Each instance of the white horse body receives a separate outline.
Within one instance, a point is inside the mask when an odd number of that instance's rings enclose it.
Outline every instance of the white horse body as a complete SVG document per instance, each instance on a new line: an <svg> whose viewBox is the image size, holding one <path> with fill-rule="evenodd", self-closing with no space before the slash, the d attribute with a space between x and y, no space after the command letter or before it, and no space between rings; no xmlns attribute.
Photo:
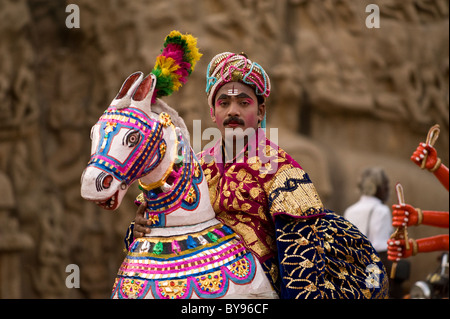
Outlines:
<svg viewBox="0 0 450 319"><path fill-rule="evenodd" d="M151 100L156 79L150 75L144 79L142 73L138 72L128 77L115 99L93 128L91 134L92 142L91 159L82 176L81 191L82 197L106 209L113 210L117 209L131 184L138 179L143 192L138 198L138 202L147 201L146 216L154 222L150 234L136 240L131 244L115 281L112 294L112 298L161 298L166 299L189 298L276 298L277 296L258 261L245 246L237 234L217 220L210 202L207 182L189 144L188 132L184 123L177 113L160 99L151 105Z"/></svg>

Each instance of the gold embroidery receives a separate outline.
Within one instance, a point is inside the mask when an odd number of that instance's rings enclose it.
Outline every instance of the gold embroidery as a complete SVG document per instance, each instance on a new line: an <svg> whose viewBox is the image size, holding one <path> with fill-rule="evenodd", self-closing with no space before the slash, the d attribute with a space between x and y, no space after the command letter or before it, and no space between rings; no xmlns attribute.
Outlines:
<svg viewBox="0 0 450 319"><path fill-rule="evenodd" d="M245 200L243 196L242 197L241 188L240 188L236 190L235 193L236 197L241 201L244 201Z"/></svg>
<svg viewBox="0 0 450 319"><path fill-rule="evenodd" d="M278 155L278 150L277 150L273 148L269 145L266 145L265 148L265 155L268 157L274 157Z"/></svg>
<svg viewBox="0 0 450 319"><path fill-rule="evenodd" d="M194 164L194 176L197 177L201 176L201 169L200 165L196 162Z"/></svg>
<svg viewBox="0 0 450 319"><path fill-rule="evenodd" d="M314 262L313 264L310 260L304 260L304 261L299 263L299 266L306 268L312 268L314 266Z"/></svg>
<svg viewBox="0 0 450 319"><path fill-rule="evenodd" d="M236 220L229 216L227 212L221 212L216 216L219 218L227 225L233 229L244 241L246 247L250 249L257 255L261 257L266 255L270 253L269 248L264 245L262 241L259 240L253 228L241 222L237 223L236 224Z"/></svg>
<svg viewBox="0 0 450 319"><path fill-rule="evenodd" d="M326 233L324 235L326 241L330 243L333 243L334 242L334 238L330 235Z"/></svg>
<svg viewBox="0 0 450 319"><path fill-rule="evenodd" d="M260 168L259 171L260 172L259 177L261 178L265 178L268 173L272 172L273 168L272 167L272 163L270 162L268 162L264 164L263 168Z"/></svg>
<svg viewBox="0 0 450 319"><path fill-rule="evenodd" d="M225 176L230 177L232 177L232 174L234 174L235 165L231 165L225 173Z"/></svg>
<svg viewBox="0 0 450 319"><path fill-rule="evenodd" d="M239 260L228 266L228 269L236 276L242 278L246 277L250 271L250 265L248 261L245 259L243 258Z"/></svg>
<svg viewBox="0 0 450 319"><path fill-rule="evenodd" d="M372 294L370 290L368 289L363 289L361 290L363 294L367 299L371 298Z"/></svg>
<svg viewBox="0 0 450 319"><path fill-rule="evenodd" d="M317 289L316 284L315 286L312 282L311 284L305 287L305 290L312 292L316 291Z"/></svg>
<svg viewBox="0 0 450 319"><path fill-rule="evenodd" d="M220 175L218 174L213 177L211 177L211 173L210 171L208 175L205 174L206 181L207 179L209 194L211 204L212 203L214 211L217 213L219 210L219 206L220 196L217 196L217 186L220 179Z"/></svg>
<svg viewBox="0 0 450 319"><path fill-rule="evenodd" d="M362 235L353 227L346 227L346 221L333 213L328 213L325 217L316 219L313 225L310 221L300 220L287 224L278 230L277 243L287 243L282 253L281 265L285 265L287 270L283 275L283 280L288 283L289 289L299 291L296 298L305 298L312 295L315 287L323 298L383 298L387 296L388 283L383 268L369 266L372 261L367 255L359 254L360 250L371 251L370 243L361 242ZM353 237L358 244L353 245L348 241ZM313 273L323 273L324 277L314 277ZM370 253L370 258L376 258L376 253ZM322 265L316 261L324 260Z"/></svg>
<svg viewBox="0 0 450 319"><path fill-rule="evenodd" d="M159 215L157 214L149 214L148 217L148 219L151 223L151 225L155 224L159 222Z"/></svg>
<svg viewBox="0 0 450 319"><path fill-rule="evenodd" d="M222 203L224 208L227 209L229 208L228 202L228 198L226 198L222 201L224 202ZM214 205L214 209L217 215L217 212L220 212L220 208L217 206L219 205L215 206ZM220 199L218 196L218 198L217 205Z"/></svg>
<svg viewBox="0 0 450 319"><path fill-rule="evenodd" d="M262 165L260 158L257 156L256 156L248 159L247 163L248 163L250 168L255 171L259 171Z"/></svg>
<svg viewBox="0 0 450 319"><path fill-rule="evenodd" d="M232 206L234 210L238 211L240 210L240 206L239 206L237 198L235 197L232 202Z"/></svg>
<svg viewBox="0 0 450 319"><path fill-rule="evenodd" d="M195 189L192 185L186 195L185 200L190 204L191 204L195 201L197 197Z"/></svg>
<svg viewBox="0 0 450 319"><path fill-rule="evenodd" d="M145 201L144 197L142 192L140 193L139 194L136 198L136 200L142 203Z"/></svg>
<svg viewBox="0 0 450 319"><path fill-rule="evenodd" d="M246 216L241 213L238 213L236 216L239 221L244 223L248 223L251 222L251 218L245 217Z"/></svg>
<svg viewBox="0 0 450 319"><path fill-rule="evenodd" d="M223 278L222 271L220 270L205 275L196 277L197 283L202 291L216 292L216 291L220 290L223 284Z"/></svg>
<svg viewBox="0 0 450 319"><path fill-rule="evenodd" d="M320 246L316 246L316 250L317 250L319 254L323 254L324 253L324 249Z"/></svg>
<svg viewBox="0 0 450 319"><path fill-rule="evenodd" d="M290 165L285 165L279 169L274 178L264 186L267 193L277 192L277 196L273 200L271 208L271 214L282 212L295 216L306 216L311 209L319 211L323 209L322 203L313 184L311 182L294 185L292 179L304 180L305 176L305 172L298 168L293 167ZM285 187L289 187L289 191L283 191Z"/></svg>
<svg viewBox="0 0 450 319"><path fill-rule="evenodd" d="M269 271L269 273L271 277L273 282L276 282L278 275L278 268L276 264L274 263L272 263L271 268Z"/></svg>
<svg viewBox="0 0 450 319"><path fill-rule="evenodd" d="M265 210L263 206L259 206L258 209L258 215L261 220L266 221L268 220L266 215Z"/></svg>
<svg viewBox="0 0 450 319"><path fill-rule="evenodd" d="M247 174L246 170L242 168L243 169L240 169L236 176L236 179L239 181L243 181L244 179L247 175Z"/></svg>
<svg viewBox="0 0 450 319"><path fill-rule="evenodd" d="M145 283L145 281L135 279L127 278L123 281L123 282L121 286L121 290L123 294L127 296L127 298L132 299L136 299L143 288L143 286Z"/></svg>
<svg viewBox="0 0 450 319"><path fill-rule="evenodd" d="M187 289L187 279L182 279L184 280L170 280L162 281L158 282L158 287L162 296L169 299L175 299L182 298L185 293Z"/></svg>
<svg viewBox="0 0 450 319"><path fill-rule="evenodd" d="M335 287L334 286L330 281L326 280L325 281L324 287L328 289L335 290Z"/></svg>
<svg viewBox="0 0 450 319"><path fill-rule="evenodd" d="M302 246L302 245L306 245L310 243L309 242L306 238L302 237L303 238L296 239L295 242Z"/></svg>
<svg viewBox="0 0 450 319"><path fill-rule="evenodd" d="M260 193L264 191L259 187L254 187L250 189L250 195L253 199L257 199Z"/></svg>
<svg viewBox="0 0 450 319"><path fill-rule="evenodd" d="M372 261L377 262L381 261L381 260L378 255L374 254L372 254L371 257Z"/></svg>
<svg viewBox="0 0 450 319"><path fill-rule="evenodd" d="M338 277L341 279L345 279L347 275L348 276L349 275L347 269L346 269L343 267L339 267L340 271L340 274L339 272Z"/></svg>

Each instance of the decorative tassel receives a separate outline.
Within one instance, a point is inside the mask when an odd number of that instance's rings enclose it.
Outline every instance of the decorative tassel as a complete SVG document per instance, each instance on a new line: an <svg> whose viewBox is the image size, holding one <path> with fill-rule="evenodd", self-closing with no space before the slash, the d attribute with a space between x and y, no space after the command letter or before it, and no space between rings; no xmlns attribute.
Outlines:
<svg viewBox="0 0 450 319"><path fill-rule="evenodd" d="M153 253L158 255L162 253L163 251L163 246L162 242L158 242L153 248Z"/></svg>
<svg viewBox="0 0 450 319"><path fill-rule="evenodd" d="M135 252L136 249L139 243L136 239L132 244L129 250L131 252Z"/></svg>
<svg viewBox="0 0 450 319"><path fill-rule="evenodd" d="M142 253L144 252L148 252L148 251L150 247L150 242L148 241L144 241L141 246L140 248L140 252Z"/></svg>
<svg viewBox="0 0 450 319"><path fill-rule="evenodd" d="M233 230L227 226L225 224L222 228L223 232L224 230L227 235L233 234Z"/></svg>
<svg viewBox="0 0 450 319"><path fill-rule="evenodd" d="M152 72L156 77L157 81L153 98L151 103L154 103L156 98L164 96L168 96L179 89L182 85L186 83L188 77L192 72L197 62L202 56L197 47L197 39L188 34L183 35L178 31L174 30L166 37L162 53L157 57L155 66Z"/></svg>
<svg viewBox="0 0 450 319"><path fill-rule="evenodd" d="M192 249L198 246L198 245L194 240L192 237L192 236L189 235L187 239L187 243L188 249Z"/></svg>
<svg viewBox="0 0 450 319"><path fill-rule="evenodd" d="M181 249L177 241L174 240L172 243L172 252L176 254L179 254L181 251Z"/></svg>
<svg viewBox="0 0 450 319"><path fill-rule="evenodd" d="M214 229L213 232L217 234L220 238L225 237L225 234L221 231L217 229Z"/></svg>
<svg viewBox="0 0 450 319"><path fill-rule="evenodd" d="M211 232L208 232L207 235L213 242L216 242L218 240L218 236L215 234Z"/></svg>
<svg viewBox="0 0 450 319"><path fill-rule="evenodd" d="M203 236L198 236L197 238L200 242L201 245L205 245L209 243L208 242Z"/></svg>

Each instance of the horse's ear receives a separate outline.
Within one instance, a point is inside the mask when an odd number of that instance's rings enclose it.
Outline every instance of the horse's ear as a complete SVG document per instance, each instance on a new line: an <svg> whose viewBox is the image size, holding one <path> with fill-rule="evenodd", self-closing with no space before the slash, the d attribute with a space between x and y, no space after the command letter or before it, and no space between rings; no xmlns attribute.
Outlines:
<svg viewBox="0 0 450 319"><path fill-rule="evenodd" d="M142 81L143 77L143 73L139 71L130 75L123 83L121 88L118 93L114 99L111 103L111 105L119 109L121 108L128 107L130 104L132 95L138 86Z"/></svg>
<svg viewBox="0 0 450 319"><path fill-rule="evenodd" d="M156 84L156 78L154 74L151 73L145 77L141 82L134 92L132 99L134 105L138 105L140 104L150 106Z"/></svg>

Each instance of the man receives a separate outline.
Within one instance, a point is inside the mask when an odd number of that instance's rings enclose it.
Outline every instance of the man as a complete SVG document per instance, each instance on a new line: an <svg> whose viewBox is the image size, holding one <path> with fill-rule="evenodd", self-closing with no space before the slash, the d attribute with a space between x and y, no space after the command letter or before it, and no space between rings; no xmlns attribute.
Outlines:
<svg viewBox="0 0 450 319"><path fill-rule="evenodd" d="M391 272L392 262L388 260L387 243L394 230L391 222L392 218L390 208L385 204L389 197L389 180L384 170L379 167L368 167L362 171L360 178L358 182L358 187L361 195L358 201L346 209L344 213L344 217L358 228L369 240L379 255L389 274ZM401 286L403 282L409 275L409 263L404 262L397 269L397 274L395 278L390 279L390 298L401 298L403 294Z"/></svg>
<svg viewBox="0 0 450 319"><path fill-rule="evenodd" d="M347 208L344 213L344 217L356 226L369 240L378 253L383 257L387 259L387 241L394 230L392 226L391 219L392 219L390 209L385 203L389 197L389 181L383 169L378 167L371 167L365 169L362 173L358 185L361 195L359 201Z"/></svg>
<svg viewBox="0 0 450 319"><path fill-rule="evenodd" d="M386 272L376 252L370 243L352 224L336 214L324 208L312 182L297 162L284 151L265 137L264 128L266 106L265 99L270 95L270 79L262 67L242 54L224 52L214 57L208 66L206 91L212 119L220 130L222 138L215 146L199 154L200 162L209 186L210 198L217 218L241 236L247 248L251 250L259 260L268 278L281 298L387 298L388 286ZM150 231L143 226L147 223L142 214L144 207L139 207L135 221L134 237L139 237Z"/></svg>

